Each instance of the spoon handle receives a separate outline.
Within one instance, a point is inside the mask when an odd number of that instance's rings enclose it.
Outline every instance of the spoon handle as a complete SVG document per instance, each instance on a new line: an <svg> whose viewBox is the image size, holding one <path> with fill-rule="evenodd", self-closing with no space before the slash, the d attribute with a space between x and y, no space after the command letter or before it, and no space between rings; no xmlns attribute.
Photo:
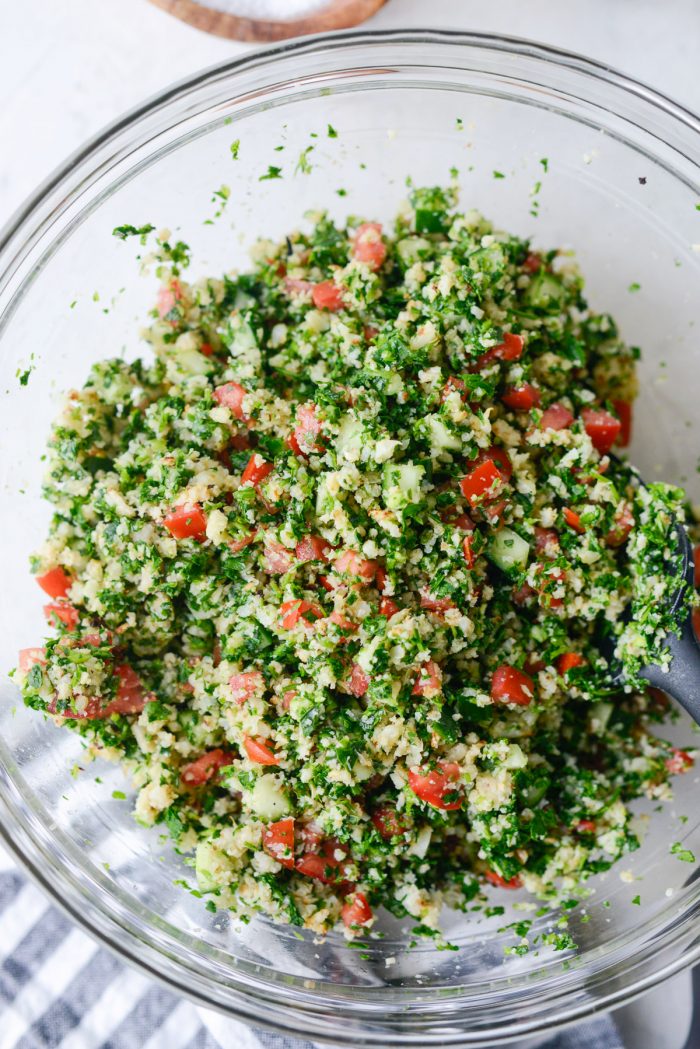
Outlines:
<svg viewBox="0 0 700 1049"><path fill-rule="evenodd" d="M664 669L657 665L646 666L640 674L653 686L666 692L679 702L696 722L700 723L700 648L693 629L691 616L686 617L679 635L669 634L666 640L666 645L671 657L668 667Z"/></svg>

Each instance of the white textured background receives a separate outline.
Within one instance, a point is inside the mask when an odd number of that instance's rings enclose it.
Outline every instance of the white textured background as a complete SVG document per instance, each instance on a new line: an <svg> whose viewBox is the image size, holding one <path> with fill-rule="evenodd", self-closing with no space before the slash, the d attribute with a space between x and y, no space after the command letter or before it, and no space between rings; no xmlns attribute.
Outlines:
<svg viewBox="0 0 700 1049"><path fill-rule="evenodd" d="M203 67L248 50L248 46L205 35L179 22L143 0L0 0L0 225L32 189L77 145L124 111L169 83ZM367 25L375 27L414 26L449 26L529 37L585 53L649 83L700 111L700 0L409 0L391 0Z"/></svg>

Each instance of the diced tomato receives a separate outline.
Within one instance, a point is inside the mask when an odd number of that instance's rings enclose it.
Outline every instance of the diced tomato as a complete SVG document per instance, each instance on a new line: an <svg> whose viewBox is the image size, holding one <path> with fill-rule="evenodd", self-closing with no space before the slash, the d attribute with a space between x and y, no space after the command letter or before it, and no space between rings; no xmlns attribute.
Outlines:
<svg viewBox="0 0 700 1049"><path fill-rule="evenodd" d="M429 660L418 668L417 678L412 690L412 694L422 696L431 697L442 691L442 671L438 664L432 660Z"/></svg>
<svg viewBox="0 0 700 1049"><path fill-rule="evenodd" d="M49 624L56 625L56 620L62 623L70 632L76 629L79 619L79 614L77 609L66 600L49 603L43 607L43 612Z"/></svg>
<svg viewBox="0 0 700 1049"><path fill-rule="evenodd" d="M485 872L485 878L496 887L513 890L520 888L522 883L520 879L517 875L507 880L496 872L492 870Z"/></svg>
<svg viewBox="0 0 700 1049"><path fill-rule="evenodd" d="M388 619L392 618L400 609L396 602L387 597L383 597L380 602L379 607L379 611L380 615L384 616Z"/></svg>
<svg viewBox="0 0 700 1049"><path fill-rule="evenodd" d="M455 810L461 808L463 798L457 796L459 788L460 772L459 765L453 762L439 761L434 768L424 773L419 769L409 769L408 776L408 783L413 792L422 800L437 808L444 810Z"/></svg>
<svg viewBox="0 0 700 1049"><path fill-rule="evenodd" d="M540 422L540 427L543 429L562 430L570 427L574 419L573 414L563 405L559 403L555 403L544 409Z"/></svg>
<svg viewBox="0 0 700 1049"><path fill-rule="evenodd" d="M367 342L372 342L376 337L379 332L379 328L375 325L370 324L366 324L363 328L363 333L364 337Z"/></svg>
<svg viewBox="0 0 700 1049"><path fill-rule="evenodd" d="M336 559L333 565L334 572L349 575L360 579L363 583L368 584L374 580L377 572L378 566L377 562L364 557L355 551L345 549Z"/></svg>
<svg viewBox="0 0 700 1049"><path fill-rule="evenodd" d="M96 697L72 696L72 706L60 709L56 697L47 704L47 711L54 715L75 720L96 720L105 716L105 710L100 699Z"/></svg>
<svg viewBox="0 0 700 1049"><path fill-rule="evenodd" d="M206 357L210 357L213 355L214 351L213 347L210 343L205 341L201 343L199 348L201 353Z"/></svg>
<svg viewBox="0 0 700 1049"><path fill-rule="evenodd" d="M300 599L295 599L284 603L280 606L281 624L284 629L293 629L299 622L307 627L311 627L316 620L323 617L323 610L318 606L306 600Z"/></svg>
<svg viewBox="0 0 700 1049"><path fill-rule="evenodd" d="M583 421L585 430L599 454L607 454L612 448L619 436L622 428L620 421L608 412L602 409L584 408L580 414Z"/></svg>
<svg viewBox="0 0 700 1049"><path fill-rule="evenodd" d="M296 278L285 277L284 282L285 290L291 294L301 296L311 295L314 287L313 282Z"/></svg>
<svg viewBox="0 0 700 1049"><path fill-rule="evenodd" d="M18 668L23 673L27 673L34 665L46 666L45 651L44 647L30 647L19 651L18 658Z"/></svg>
<svg viewBox="0 0 700 1049"><path fill-rule="evenodd" d="M296 559L301 562L318 561L320 560L327 561L330 548L329 543L320 536L310 535L305 537L296 544Z"/></svg>
<svg viewBox="0 0 700 1049"><path fill-rule="evenodd" d="M297 859L295 863L295 868L299 873L323 882L325 884L333 884L336 880L336 874L337 862L330 860L326 857L314 853L308 852Z"/></svg>
<svg viewBox="0 0 700 1049"><path fill-rule="evenodd" d="M454 376L450 376L442 389L441 399L443 403L449 395L454 392L458 393L462 399L466 399L467 388L465 382L461 379Z"/></svg>
<svg viewBox="0 0 700 1049"><path fill-rule="evenodd" d="M541 603L546 607L553 609L561 607L563 603L563 599L558 596L554 596L552 592L558 584L564 581L565 575L564 571L558 567L549 567L542 564L536 564L535 570L539 578L539 583L537 591L540 597Z"/></svg>
<svg viewBox="0 0 700 1049"><path fill-rule="evenodd" d="M351 694L359 698L367 692L370 682L369 678L362 668L357 663L353 663L352 669L348 684L348 687Z"/></svg>
<svg viewBox="0 0 700 1049"><path fill-rule="evenodd" d="M265 827L262 833L262 842L263 848L269 855L283 866L289 869L294 869L295 863L294 855L295 835L295 821L293 817L288 817L272 823Z"/></svg>
<svg viewBox="0 0 700 1049"><path fill-rule="evenodd" d="M565 676L569 670L584 664L585 660L582 655L576 652L571 651L563 653L558 657L556 665L558 672L561 676Z"/></svg>
<svg viewBox="0 0 700 1049"><path fill-rule="evenodd" d="M471 535L466 535L463 540L463 554L468 568L473 568L476 561L475 555L472 546L472 539Z"/></svg>
<svg viewBox="0 0 700 1049"><path fill-rule="evenodd" d="M480 463L464 477L460 480L460 487L465 498L469 501L470 505L475 506L486 497L491 497L497 495L504 483L503 474L491 459L486 459Z"/></svg>
<svg viewBox="0 0 700 1049"><path fill-rule="evenodd" d="M493 701L519 705L529 705L534 696L534 684L532 678L523 671L511 666L504 664L497 668L493 675L491 687L491 696Z"/></svg>
<svg viewBox="0 0 700 1049"><path fill-rule="evenodd" d="M257 530L255 528L251 533L236 540L229 541L226 545L230 551L234 554L238 553L251 544L254 540Z"/></svg>
<svg viewBox="0 0 700 1049"><path fill-rule="evenodd" d="M102 715L107 718L114 714L133 714L142 712L149 698L145 693L142 681L134 669L128 663L115 666L115 672L119 678L116 696L103 708Z"/></svg>
<svg viewBox="0 0 700 1049"><path fill-rule="evenodd" d="M233 700L237 705L241 706L258 693L263 691L264 685L264 679L262 673L258 671L249 671L233 674L229 679L229 686L231 689L231 696Z"/></svg>
<svg viewBox="0 0 700 1049"><path fill-rule="evenodd" d="M206 537L207 519L200 505L195 504L190 507L184 506L175 507L163 520L163 525L175 539L184 539L189 538L202 539Z"/></svg>
<svg viewBox="0 0 700 1049"><path fill-rule="evenodd" d="M204 753L194 761L188 764L182 769L181 776L182 781L189 786L200 786L213 779L220 769L232 763L232 754L219 748Z"/></svg>
<svg viewBox="0 0 700 1049"><path fill-rule="evenodd" d="M383 839L389 840L394 837L402 836L405 832L406 828L406 824L397 811L394 805L389 803L381 803L371 815L371 820L374 826Z"/></svg>
<svg viewBox="0 0 700 1049"><path fill-rule="evenodd" d="M594 833L596 829L596 824L593 820L587 819L582 819L577 822L575 829L580 833Z"/></svg>
<svg viewBox="0 0 700 1049"><path fill-rule="evenodd" d="M332 592L336 588L329 578L325 575L319 575L318 580L323 588L328 592Z"/></svg>
<svg viewBox="0 0 700 1049"><path fill-rule="evenodd" d="M385 568L381 565L377 565L375 573L375 585L381 594L384 590L387 579L387 573Z"/></svg>
<svg viewBox="0 0 700 1049"><path fill-rule="evenodd" d="M523 270L528 273L533 274L538 272L542 266L542 260L540 256L534 253L529 253L522 265Z"/></svg>
<svg viewBox="0 0 700 1049"><path fill-rule="evenodd" d="M365 896L362 892L355 892L347 898L347 901L342 908L341 915L343 922L347 928L352 928L365 925L372 920L373 913Z"/></svg>
<svg viewBox="0 0 700 1049"><path fill-rule="evenodd" d="M543 528L539 526L535 526L535 549L538 554L543 554L548 557L554 557L558 556L560 548L557 532L552 529Z"/></svg>
<svg viewBox="0 0 700 1049"><path fill-rule="evenodd" d="M229 409L234 417L242 421L248 421L248 417L244 414L242 406L242 401L247 392L243 386L236 382L231 381L215 388L213 392L213 397L220 405Z"/></svg>
<svg viewBox="0 0 700 1049"><path fill-rule="evenodd" d="M283 574L289 571L292 567L294 563L294 553L281 544L275 541L269 540L264 544L263 563L264 570L269 574Z"/></svg>
<svg viewBox="0 0 700 1049"><path fill-rule="evenodd" d="M378 270L386 259L387 249L381 238L382 226L378 223L372 222L361 224L358 228L353 239L352 255L357 260L365 263L374 271Z"/></svg>
<svg viewBox="0 0 700 1049"><path fill-rule="evenodd" d="M562 509L562 514L567 524L575 531L579 533L585 533L585 527L582 523L579 514L567 507Z"/></svg>
<svg viewBox="0 0 700 1049"><path fill-rule="evenodd" d="M294 453L301 457L307 457L311 454L323 451L323 444L316 439L322 431L323 427L322 421L317 417L315 405L302 405L297 409L296 418L296 426L287 439L287 443Z"/></svg>
<svg viewBox="0 0 700 1049"><path fill-rule="evenodd" d="M536 658L533 654L529 654L526 658L524 668L527 674L532 677L532 676L536 675L546 668L546 664L544 660Z"/></svg>
<svg viewBox="0 0 700 1049"><path fill-rule="evenodd" d="M521 586L513 590L512 597L513 602L520 607L526 605L535 595L536 591L527 583L523 583Z"/></svg>
<svg viewBox="0 0 700 1049"><path fill-rule="evenodd" d="M358 629L358 624L354 622L337 610L334 610L328 618L330 622L339 627L341 631L354 632Z"/></svg>
<svg viewBox="0 0 700 1049"><path fill-rule="evenodd" d="M243 745L248 757L252 762L266 766L275 766L279 764L279 759L272 750L267 741L258 739L245 735L243 737Z"/></svg>
<svg viewBox="0 0 700 1049"><path fill-rule="evenodd" d="M38 584L51 598L62 598L66 596L72 584L72 580L62 567L58 566L45 573L35 577Z"/></svg>
<svg viewBox="0 0 700 1049"><path fill-rule="evenodd" d="M299 831L299 835L304 852L317 853L320 849L324 839L324 833L319 824L312 820L300 825Z"/></svg>
<svg viewBox="0 0 700 1049"><path fill-rule="evenodd" d="M631 506L625 502L616 512L613 521L613 526L607 534L605 538L606 545L613 547L621 546L625 543L635 523L635 519Z"/></svg>
<svg viewBox="0 0 700 1049"><path fill-rule="evenodd" d="M626 447L630 444L632 435L633 411L633 404L629 401L616 399L612 401L614 410L620 422L620 430L617 442L620 447Z"/></svg>
<svg viewBox="0 0 700 1049"><path fill-rule="evenodd" d="M335 312L340 310L344 307L343 291L332 281L324 281L314 285L312 292L312 300L317 309Z"/></svg>
<svg viewBox="0 0 700 1049"><path fill-rule="evenodd" d="M172 279L168 284L161 287L157 294L157 311L160 318L164 320L182 298L183 294L182 288L178 280Z"/></svg>
<svg viewBox="0 0 700 1049"><path fill-rule="evenodd" d="M513 361L519 359L522 355L524 344L524 337L510 332L505 332L503 338L503 342L489 349L483 354L479 356L471 367L474 370L480 370L490 364L495 360Z"/></svg>
<svg viewBox="0 0 700 1049"><path fill-rule="evenodd" d="M455 607L454 601L449 597L439 598L433 596L428 590L420 590L420 607L433 612L440 614L450 609Z"/></svg>
<svg viewBox="0 0 700 1049"><path fill-rule="evenodd" d="M667 758L664 765L671 774L680 774L688 771L694 764L694 760L686 751L676 748L672 748L672 753L671 757Z"/></svg>
<svg viewBox="0 0 700 1049"><path fill-rule="evenodd" d="M475 523L469 515L463 512L458 512L455 506L444 508L440 514L442 522L449 524L453 527L464 531L473 532L476 526Z"/></svg>
<svg viewBox="0 0 700 1049"><path fill-rule="evenodd" d="M282 697L282 706L285 711L289 709L293 700L297 694L297 690L291 689L286 691L285 691Z"/></svg>
<svg viewBox="0 0 700 1049"><path fill-rule="evenodd" d="M509 387L503 394L501 398L504 404L511 409L518 411L527 411L540 404L540 392L533 384L526 383L518 387Z"/></svg>
<svg viewBox="0 0 700 1049"><path fill-rule="evenodd" d="M693 630L698 641L700 644L700 608L693 608L691 614L691 622Z"/></svg>
<svg viewBox="0 0 700 1049"><path fill-rule="evenodd" d="M274 464L267 461L257 453L253 453L241 476L241 484L244 485L248 483L255 486L261 483L274 469Z"/></svg>

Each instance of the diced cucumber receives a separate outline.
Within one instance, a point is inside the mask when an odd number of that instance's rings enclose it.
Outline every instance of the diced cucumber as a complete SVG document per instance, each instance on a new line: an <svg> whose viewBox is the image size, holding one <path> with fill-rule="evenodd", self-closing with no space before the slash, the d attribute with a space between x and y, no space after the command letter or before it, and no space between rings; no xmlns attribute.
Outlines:
<svg viewBox="0 0 700 1049"><path fill-rule="evenodd" d="M408 268L416 262L420 260L422 256L430 250L430 242L423 237L415 236L408 236L397 243L396 249L402 263Z"/></svg>
<svg viewBox="0 0 700 1049"><path fill-rule="evenodd" d="M361 445L364 429L362 423L350 415L346 415L340 422L339 431L336 440L336 451L339 459L343 458L346 451L350 452L349 458L356 459Z"/></svg>
<svg viewBox="0 0 700 1049"><path fill-rule="evenodd" d="M384 464L382 485L385 506L391 510L400 510L410 505L418 503L421 498L421 483L425 472L424 467L411 462L398 464L390 463Z"/></svg>
<svg viewBox="0 0 700 1049"><path fill-rule="evenodd" d="M592 705L590 712L590 721L591 731L597 734L601 734L605 732L609 720L613 711L613 704L605 701L600 701Z"/></svg>
<svg viewBox="0 0 700 1049"><path fill-rule="evenodd" d="M253 329L248 318L238 311L230 316L226 330L222 337L229 351L230 357L237 365L237 374L242 377L254 377L261 367L261 355Z"/></svg>
<svg viewBox="0 0 700 1049"><path fill-rule="evenodd" d="M459 436L451 432L448 428L443 419L436 415L428 415L425 420L429 430L431 447L431 456L434 457L444 451L460 451L462 446Z"/></svg>
<svg viewBox="0 0 700 1049"><path fill-rule="evenodd" d="M196 845L195 860L195 871L200 892L209 892L219 888L221 883L217 880L216 873L226 866L227 861L223 853L208 841L201 841Z"/></svg>
<svg viewBox="0 0 700 1049"><path fill-rule="evenodd" d="M548 309L557 308L565 295L565 290L561 282L553 275L545 271L540 271L532 280L524 296L527 303L535 308Z"/></svg>
<svg viewBox="0 0 700 1049"><path fill-rule="evenodd" d="M277 776L271 773L264 773L258 777L252 790L244 792L244 801L258 816L270 820L277 820L289 812L290 804L288 796Z"/></svg>
<svg viewBox="0 0 700 1049"><path fill-rule="evenodd" d="M174 368L177 374L186 376L207 374L211 369L211 364L208 358L197 349L193 348L176 346L168 350L168 364L169 372Z"/></svg>
<svg viewBox="0 0 700 1049"><path fill-rule="evenodd" d="M530 548L527 542L511 529L504 527L494 534L487 548L487 555L493 563L506 572L517 570L524 570L528 561Z"/></svg>
<svg viewBox="0 0 700 1049"><path fill-rule="evenodd" d="M328 490L327 475L321 475L318 482L316 496L316 514L321 519L326 519L332 512L336 501L335 496Z"/></svg>

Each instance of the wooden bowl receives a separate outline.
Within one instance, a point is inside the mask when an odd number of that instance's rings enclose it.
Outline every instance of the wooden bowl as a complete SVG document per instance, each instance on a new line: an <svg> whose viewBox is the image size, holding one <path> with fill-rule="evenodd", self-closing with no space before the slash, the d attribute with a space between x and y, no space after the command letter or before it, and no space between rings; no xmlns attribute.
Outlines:
<svg viewBox="0 0 700 1049"><path fill-rule="evenodd" d="M349 28L366 20L383 6L386 0L331 0L323 7L293 21L276 21L243 17L222 11L197 0L150 0L158 7L198 29L223 37L252 43L277 41L294 37Z"/></svg>

